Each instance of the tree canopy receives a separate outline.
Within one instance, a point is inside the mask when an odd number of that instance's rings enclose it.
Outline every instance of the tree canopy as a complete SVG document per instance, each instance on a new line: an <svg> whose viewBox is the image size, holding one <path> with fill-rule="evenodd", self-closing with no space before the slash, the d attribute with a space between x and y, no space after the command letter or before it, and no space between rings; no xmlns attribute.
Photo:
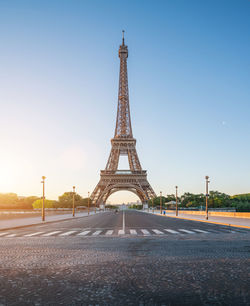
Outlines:
<svg viewBox="0 0 250 306"><path fill-rule="evenodd" d="M250 211L250 193L231 196L221 192L217 191L210 191L209 194L208 204L209 208L222 208L235 207L237 211ZM186 192L182 196L178 198L179 207L188 208L198 208L205 207L206 199L205 194L201 193L197 194ZM162 208L166 207L165 204L171 201L176 201L175 195L171 194L172 195L162 196ZM160 207L160 196L153 198L154 207ZM149 201L149 206L152 206L152 200Z"/></svg>
<svg viewBox="0 0 250 306"><path fill-rule="evenodd" d="M47 208L54 208L55 206L56 201L52 200L45 199L44 204L46 209ZM38 199L32 204L34 209L41 209L42 207L43 200L42 199Z"/></svg>
<svg viewBox="0 0 250 306"><path fill-rule="evenodd" d="M18 195L14 193L4 193L6 194L0 193L0 209L31 209L33 208L32 203L38 199L39 198L35 196L23 197L18 197Z"/></svg>
<svg viewBox="0 0 250 306"><path fill-rule="evenodd" d="M63 195L59 196L57 204L57 207L67 208L71 208L73 205L73 192L65 192ZM75 193L75 207L80 206L88 206L88 198L82 198L79 194ZM91 206L91 201L89 198L90 204Z"/></svg>

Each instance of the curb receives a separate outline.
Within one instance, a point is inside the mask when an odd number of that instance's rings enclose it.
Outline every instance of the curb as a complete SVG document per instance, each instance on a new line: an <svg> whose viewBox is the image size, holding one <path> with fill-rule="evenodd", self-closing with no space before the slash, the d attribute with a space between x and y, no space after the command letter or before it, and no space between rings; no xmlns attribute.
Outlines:
<svg viewBox="0 0 250 306"><path fill-rule="evenodd" d="M11 227L2 228L1 227L0 232L3 231L15 229L29 227L37 225L44 225L44 224L60 222L65 221L78 219L86 217L88 217L88 215L84 216L82 216L76 217L78 216L63 219L59 220L46 221L42 221L38 223L35 223L24 225L15 226Z"/></svg>
<svg viewBox="0 0 250 306"><path fill-rule="evenodd" d="M173 216L166 215L162 215L158 213L153 214L151 215L158 215L158 216L174 218L179 219L192 221L208 223L217 224L226 226L233 227L245 228L250 229L250 226L240 225L231 224L227 223L213 221L205 220L199 220L190 218L186 218Z"/></svg>

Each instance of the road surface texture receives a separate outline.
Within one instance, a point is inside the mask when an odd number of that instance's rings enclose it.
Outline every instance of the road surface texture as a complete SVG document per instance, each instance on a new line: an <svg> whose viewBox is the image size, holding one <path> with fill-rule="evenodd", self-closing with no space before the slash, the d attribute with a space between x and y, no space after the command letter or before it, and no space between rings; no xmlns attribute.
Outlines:
<svg viewBox="0 0 250 306"><path fill-rule="evenodd" d="M238 305L250 305L250 230L240 228L231 228L219 225L158 216L136 211L107 212L78 219L27 227L0 232L0 305Z"/></svg>

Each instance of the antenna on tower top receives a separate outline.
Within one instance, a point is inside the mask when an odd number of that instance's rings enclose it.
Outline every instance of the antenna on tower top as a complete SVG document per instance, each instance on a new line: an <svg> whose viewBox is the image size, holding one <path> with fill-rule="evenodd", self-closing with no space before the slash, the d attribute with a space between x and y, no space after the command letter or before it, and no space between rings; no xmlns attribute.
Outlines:
<svg viewBox="0 0 250 306"><path fill-rule="evenodd" d="M122 43L124 46L124 32L126 31L122 30Z"/></svg>

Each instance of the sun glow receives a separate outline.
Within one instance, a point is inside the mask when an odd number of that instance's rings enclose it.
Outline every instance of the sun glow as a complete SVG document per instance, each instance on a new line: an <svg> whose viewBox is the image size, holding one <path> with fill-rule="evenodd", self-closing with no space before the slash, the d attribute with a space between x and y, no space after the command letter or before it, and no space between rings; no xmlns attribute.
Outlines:
<svg viewBox="0 0 250 306"><path fill-rule="evenodd" d="M19 189L18 186L22 185L23 180L26 173L29 169L29 166L26 160L16 154L7 154L7 152L0 152L0 192L4 193L7 192L16 192L17 189Z"/></svg>

